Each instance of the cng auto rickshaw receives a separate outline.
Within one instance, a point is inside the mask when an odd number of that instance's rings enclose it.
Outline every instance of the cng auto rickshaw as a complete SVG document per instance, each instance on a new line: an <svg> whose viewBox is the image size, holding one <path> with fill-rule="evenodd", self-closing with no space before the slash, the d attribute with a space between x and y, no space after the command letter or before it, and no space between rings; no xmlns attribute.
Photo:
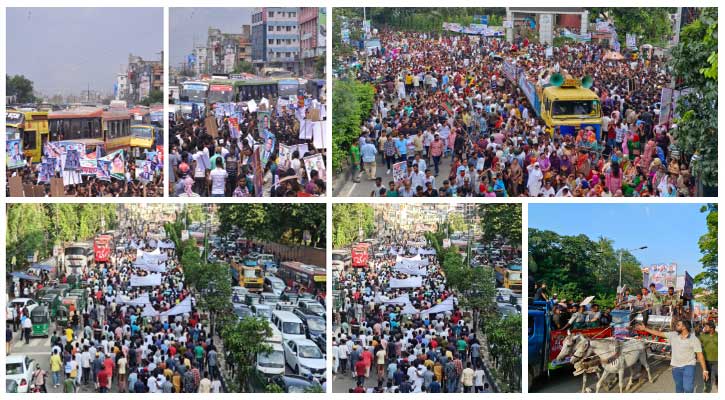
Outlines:
<svg viewBox="0 0 725 400"><path fill-rule="evenodd" d="M77 289L74 289L70 291L69 295L72 296L76 297L78 299L77 308L81 313L84 309L85 310L88 299L87 293L85 289L79 289L81 288Z"/></svg>
<svg viewBox="0 0 725 400"><path fill-rule="evenodd" d="M57 294L51 293L46 293L43 297L39 299L39 303L47 308L51 318L55 318L58 308L61 303L60 298Z"/></svg>
<svg viewBox="0 0 725 400"><path fill-rule="evenodd" d="M66 281L70 288L71 289L79 289L82 281L81 276L78 274L72 274L68 276Z"/></svg>
<svg viewBox="0 0 725 400"><path fill-rule="evenodd" d="M30 314L32 325L32 331L31 336L48 336L50 320L50 314L47 307L40 305L32 310Z"/></svg>
<svg viewBox="0 0 725 400"><path fill-rule="evenodd" d="M56 329L64 329L68 326L69 322L70 314L67 306L62 304L58 306L55 319Z"/></svg>

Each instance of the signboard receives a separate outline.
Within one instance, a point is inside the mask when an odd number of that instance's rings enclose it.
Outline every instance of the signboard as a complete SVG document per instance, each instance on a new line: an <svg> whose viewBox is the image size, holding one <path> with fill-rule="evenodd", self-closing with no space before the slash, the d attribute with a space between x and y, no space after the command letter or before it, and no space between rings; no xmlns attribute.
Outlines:
<svg viewBox="0 0 725 400"><path fill-rule="evenodd" d="M661 104L659 118L658 124L664 124L671 120L673 97L673 89L671 88L663 87L661 93L661 98L660 102Z"/></svg>
<svg viewBox="0 0 725 400"><path fill-rule="evenodd" d="M513 21L508 20L504 20L503 23L503 28L508 29L512 29L513 27Z"/></svg>
<svg viewBox="0 0 725 400"><path fill-rule="evenodd" d="M656 264L646 267L641 267L643 274L648 276L648 282L643 282L644 286L647 287L651 284L655 284L655 290L660 293L666 293L669 287L675 287L676 285L677 264L672 263L670 264Z"/></svg>
<svg viewBox="0 0 725 400"><path fill-rule="evenodd" d="M444 238L442 242L443 248L450 248L451 244L451 240L447 238Z"/></svg>
<svg viewBox="0 0 725 400"><path fill-rule="evenodd" d="M502 65L502 71L504 75L509 81L516 82L517 74L517 69L518 67L513 62L509 61L504 61Z"/></svg>
<svg viewBox="0 0 725 400"><path fill-rule="evenodd" d="M690 273L686 272L685 271L684 282L683 293L683 297L687 299L693 299L693 288L694 284L693 277L688 274Z"/></svg>
<svg viewBox="0 0 725 400"><path fill-rule="evenodd" d="M635 34L627 33L626 36L626 44L628 48L632 49L636 49L636 36Z"/></svg>

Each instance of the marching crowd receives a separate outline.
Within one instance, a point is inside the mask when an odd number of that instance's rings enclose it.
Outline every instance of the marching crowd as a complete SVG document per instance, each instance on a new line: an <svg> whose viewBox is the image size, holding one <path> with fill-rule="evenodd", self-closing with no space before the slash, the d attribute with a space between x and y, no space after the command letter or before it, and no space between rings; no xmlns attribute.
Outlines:
<svg viewBox="0 0 725 400"><path fill-rule="evenodd" d="M145 240L133 240L123 252L112 252L110 263L100 263L93 268L84 268L78 272L88 299L77 308L70 306L67 325L54 324L49 352L49 370L43 370L38 362L31 382L36 391L47 392L49 384L68 393L83 391L134 393L217 393L223 391L220 375L218 350L207 325L202 324L203 317L196 308L196 300L184 283L183 269L175 259L173 249L156 250L153 264L165 266L160 283L149 287L146 283L133 283L136 279L150 276L150 272L139 264L139 258L154 254ZM30 288L30 293L53 287L55 283L67 283L69 275L62 275L52 282L45 275ZM18 321L23 328L30 319L27 310L18 310ZM8 325L6 334L13 338L13 333Z"/></svg>
<svg viewBox="0 0 725 400"><path fill-rule="evenodd" d="M361 136L350 150L353 179L358 180L364 176L375 183L371 195L392 197L475 196L506 197L527 196L540 197L670 197L695 195L695 180L690 156L682 153L671 133L673 126L658 119L661 89L671 82L664 60L656 56L634 61L605 60L606 48L592 44L569 44L554 48L551 56L546 58L546 47L523 39L508 43L496 38L382 31L379 35L382 47L369 55L347 60L356 79L374 84L376 96L370 117L363 123ZM592 89L600 99L602 114L601 133L598 138L593 127L584 127L572 135L564 135L557 129L548 133L519 88L507 80L503 72L503 60L513 60L534 83L546 84L554 70L578 78L590 75L594 80ZM450 159L450 169L441 171L442 159ZM395 171L395 164L405 161L407 169Z"/></svg>
<svg viewBox="0 0 725 400"><path fill-rule="evenodd" d="M326 191L326 171L324 167L325 150L314 146L320 142L309 138L300 139L300 129L302 121L306 122L307 116L300 116L282 106L279 113L275 107L268 116L258 122L258 112L252 112L247 108L241 111L241 117L231 118L229 113L210 110L204 118L185 119L180 116L171 123L169 165L172 196L253 197L269 196L280 197L303 197L324 195ZM306 162L306 158L316 160L315 163Z"/></svg>
<svg viewBox="0 0 725 400"><path fill-rule="evenodd" d="M353 379L348 391L357 393L368 392L402 393L421 392L437 393L480 392L492 391L483 368L482 344L470 327L470 320L458 306L454 293L447 287L446 280L435 255L429 252L413 261L406 261L406 249L420 256L420 250L401 242L402 248L390 242L380 247L390 250L383 254L378 254L371 260L369 268L339 272L338 278L341 300L339 308L335 310L334 323L338 328L333 338L333 371L338 380ZM399 284L416 275L421 277L420 285L415 284ZM413 275L400 271L414 265L419 272Z"/></svg>

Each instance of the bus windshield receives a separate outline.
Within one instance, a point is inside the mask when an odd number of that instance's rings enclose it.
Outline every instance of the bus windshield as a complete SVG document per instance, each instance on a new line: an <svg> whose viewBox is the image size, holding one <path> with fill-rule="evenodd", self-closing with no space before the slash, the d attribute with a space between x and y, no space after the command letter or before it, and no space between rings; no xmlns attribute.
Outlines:
<svg viewBox="0 0 725 400"><path fill-rule="evenodd" d="M552 116L557 117L574 117L585 118L598 117L600 116L599 107L599 100L567 100L565 101L559 100L553 102L552 109Z"/></svg>
<svg viewBox="0 0 725 400"><path fill-rule="evenodd" d="M184 98L188 98L188 101L195 102L202 102L206 101L208 88L205 84L185 84L181 90L180 97Z"/></svg>
<svg viewBox="0 0 725 400"><path fill-rule="evenodd" d="M153 135L152 132L152 128L148 127L136 126L131 126L131 133L133 137L143 138L146 139L151 139Z"/></svg>
<svg viewBox="0 0 725 400"><path fill-rule="evenodd" d="M243 274L244 277L247 278L254 278L261 277L261 270L251 269L246 269L245 267Z"/></svg>
<svg viewBox="0 0 725 400"><path fill-rule="evenodd" d="M209 96L208 97L209 103L228 103L233 101L233 91L231 86L217 86L213 85L209 92Z"/></svg>
<svg viewBox="0 0 725 400"><path fill-rule="evenodd" d="M72 256L81 255L85 256L87 251L85 248L81 247L69 247L65 249L64 253L66 256L70 255Z"/></svg>

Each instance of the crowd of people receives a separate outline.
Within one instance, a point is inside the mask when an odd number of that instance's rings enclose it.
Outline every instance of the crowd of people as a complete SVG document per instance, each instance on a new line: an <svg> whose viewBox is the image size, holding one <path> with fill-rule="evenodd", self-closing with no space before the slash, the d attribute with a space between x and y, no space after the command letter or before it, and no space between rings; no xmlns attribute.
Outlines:
<svg viewBox="0 0 725 400"><path fill-rule="evenodd" d="M315 129L310 129L314 125L321 128L325 124L310 119L313 108L293 108L289 103L269 105L269 112L260 118L259 110L252 112L249 107L230 103L219 104L213 103L209 112L201 111L202 118L195 115L188 119L179 114L171 123L170 152L169 156L171 195L186 197L202 196L223 197L303 197L324 195L326 191L326 158L323 135ZM316 111L324 110L324 106L314 101L318 107ZM307 98L306 103L312 103L313 99Z"/></svg>
<svg viewBox="0 0 725 400"><path fill-rule="evenodd" d="M379 246L383 253L376 253L366 269L347 270L337 273L340 290L339 306L335 311L333 321L337 329L333 337L333 373L337 381L351 379L348 390L352 392L401 393L427 392L432 393L479 393L492 391L483 363L483 345L470 326L470 317L459 307L455 295L449 287L433 250L414 246L406 242L396 243L388 242ZM421 278L420 283L410 283L416 276Z"/></svg>
<svg viewBox="0 0 725 400"><path fill-rule="evenodd" d="M75 282L81 282L88 299L77 307L70 305L67 325L53 324L48 355L50 368L44 371L38 362L31 382L36 391L47 392L50 385L67 393L84 391L134 393L217 393L223 391L219 365L221 356L202 314L197 310L195 297L184 284L183 268L175 258L175 250L168 246L163 249L148 246L155 242L139 237L126 243L124 251L112 251L110 261L75 270ZM69 282L70 274L63 274L51 280L46 273L31 285L26 285L24 292L28 297L45 288L52 288L55 284ZM160 283L138 281L149 277L148 265L164 266L156 269L161 276ZM18 319L21 326L32 325L27 310L18 310ZM12 339L15 333L7 326L7 336ZM7 351L13 351L9 340Z"/></svg>
<svg viewBox="0 0 725 400"><path fill-rule="evenodd" d="M32 164L29 157L24 160L24 166L6 170L6 178L9 183L13 177L20 177L20 185L17 190L24 190L24 197L53 196L51 179L56 178L63 179L63 188L62 195L66 197L163 197L163 160L156 156L156 152L149 152L143 151L140 157L134 157L131 152L125 152L125 157L120 165L114 165L113 168L120 168L121 171L106 171L105 175L96 172L90 173L76 173L71 176L71 172L61 168L61 163L56 162L48 170L44 162ZM150 163L143 165L148 171L137 170L137 161L144 162L148 159ZM41 193L34 191L29 193L28 189L38 185L42 187ZM6 188L6 196L12 196L10 184Z"/></svg>
<svg viewBox="0 0 725 400"><path fill-rule="evenodd" d="M382 46L367 57L361 54L347 61L354 78L374 85L376 95L370 117L363 122L362 134L350 150L353 179L375 181L370 195L393 197L475 196L494 197L674 197L695 195L693 155L683 154L671 132L674 127L669 122L660 124L658 118L661 89L671 82L664 59L658 56L620 61L606 59L607 48L594 44L569 44L554 48L548 58L546 46L519 38L512 44L499 39L474 36L383 31L378 35ZM548 129L528 102L521 89L507 79L503 71L504 60L526 73L532 83L546 85L554 71L577 78L592 76L592 89L600 99L602 115L601 132L598 136L593 127L583 127L571 135ZM450 159L450 168L442 171L442 161ZM394 165L406 161L405 168Z"/></svg>

